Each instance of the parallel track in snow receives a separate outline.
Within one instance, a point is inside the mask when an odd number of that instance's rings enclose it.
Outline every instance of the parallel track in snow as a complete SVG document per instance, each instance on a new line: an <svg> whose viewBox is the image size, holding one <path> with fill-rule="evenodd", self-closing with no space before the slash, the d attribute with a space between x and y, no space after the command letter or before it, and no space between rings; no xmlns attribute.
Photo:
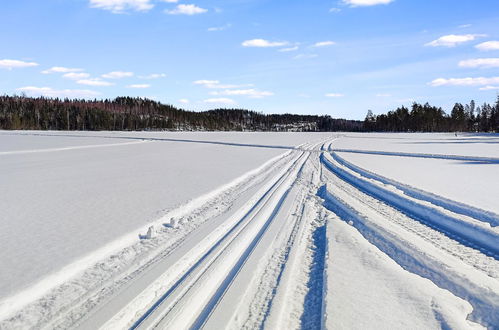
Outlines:
<svg viewBox="0 0 499 330"><path fill-rule="evenodd" d="M411 199L398 193L375 184L359 176L355 175L341 167L331 158L327 155L321 154L321 160L325 167L327 168L344 181L350 184L365 193L386 203L412 218L425 224L457 240L463 244L479 250L486 255L499 260L499 237L496 232L486 227L470 221L465 221L435 208L424 204L415 199Z"/></svg>
<svg viewBox="0 0 499 330"><path fill-rule="evenodd" d="M489 326L499 324L499 318L495 312L499 307L499 298L494 292L498 291L497 275L498 264L496 251L499 235L489 230L480 240L470 244L474 238L468 236L466 230L454 231L447 221L456 226L470 224L457 216L453 219L449 219L453 213L445 209L446 218L435 220L435 210L439 209L426 201L420 203L402 193L381 188L383 184L368 180L355 171L355 167L345 168L330 155L326 154L320 157L326 173L324 182L328 184L319 190L318 195L324 199L324 206L345 221L351 224L372 244L376 246L406 270L429 279L437 285L470 302L474 309L470 319ZM404 208L404 202L413 206ZM489 269L493 270L492 274L488 274ZM427 214L428 218L422 219Z"/></svg>
<svg viewBox="0 0 499 330"><path fill-rule="evenodd" d="M222 235L210 244L208 249L198 254L197 258L182 269L168 287L155 301L148 303L148 307L130 323L127 322L130 329L143 329L171 327L183 327L200 328L206 323L240 271L254 251L280 211L283 204L315 146L311 147L301 147L307 151L300 153L272 184L252 206L243 211L237 221ZM106 328L119 328L126 324L123 319L126 314L126 308L103 326Z"/></svg>

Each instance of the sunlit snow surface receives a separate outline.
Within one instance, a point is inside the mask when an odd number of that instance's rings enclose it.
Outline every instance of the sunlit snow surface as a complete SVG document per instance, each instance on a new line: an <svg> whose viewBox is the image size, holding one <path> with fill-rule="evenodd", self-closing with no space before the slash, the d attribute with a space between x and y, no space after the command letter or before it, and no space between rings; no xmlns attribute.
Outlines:
<svg viewBox="0 0 499 330"><path fill-rule="evenodd" d="M311 139L316 140L331 134L213 133L75 132L17 132L1 131L0 137L0 264L4 270L0 272L0 298L12 294L128 232L132 231L158 218L168 210L214 189L224 184L295 146ZM254 144L268 145L271 147L251 146ZM225 143L238 143L247 145L229 145Z"/></svg>
<svg viewBox="0 0 499 330"><path fill-rule="evenodd" d="M144 319L143 329L155 322L183 327L204 323L210 328L405 328L466 328L499 323L499 267L497 251L499 214L499 134L289 133L111 132L62 132L0 131L0 327L72 327L81 321L82 329L105 328L126 328ZM153 310L175 280L189 288L186 295L173 291L170 301ZM120 275L131 281L124 285Z"/></svg>

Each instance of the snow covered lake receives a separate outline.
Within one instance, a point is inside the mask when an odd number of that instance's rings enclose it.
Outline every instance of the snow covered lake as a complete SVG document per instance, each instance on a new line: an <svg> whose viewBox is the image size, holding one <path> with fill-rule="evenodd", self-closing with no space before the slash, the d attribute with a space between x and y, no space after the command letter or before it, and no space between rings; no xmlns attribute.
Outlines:
<svg viewBox="0 0 499 330"><path fill-rule="evenodd" d="M415 325L425 328L444 324L454 329L496 323L499 312L499 135L449 134L274 133L196 132L72 132L0 131L0 328L34 327L104 328L186 327L203 324L209 328L249 326L275 328L317 327L323 324L330 328L374 325L391 327ZM402 303L405 313L392 313Z"/></svg>

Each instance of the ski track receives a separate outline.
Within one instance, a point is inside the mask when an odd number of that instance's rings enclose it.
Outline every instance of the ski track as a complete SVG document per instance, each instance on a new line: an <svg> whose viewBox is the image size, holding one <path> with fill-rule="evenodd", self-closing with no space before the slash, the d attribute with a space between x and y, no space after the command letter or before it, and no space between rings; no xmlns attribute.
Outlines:
<svg viewBox="0 0 499 330"><path fill-rule="evenodd" d="M482 163L486 163L499 164L499 158L491 157L466 156L458 155L436 154L415 153L399 152L376 151L366 150L343 149L335 149L336 152L357 153L363 154L380 155L402 157L428 158L439 159L454 160L475 162Z"/></svg>
<svg viewBox="0 0 499 330"><path fill-rule="evenodd" d="M431 300L432 316L441 328L464 328L485 326L494 330L499 323L499 215L457 202L404 184L369 171L343 159L339 152L363 153L389 156L434 158L499 164L498 158L343 149L334 149L334 143L341 135L296 146L253 144L186 139L123 136L29 133L33 135L119 139L132 141L108 144L0 152L1 156L117 146L155 141L218 144L230 146L283 149L283 153L254 170L208 194L168 212L152 223L157 232L155 237L146 239L144 227L118 240L73 269L70 277L61 277L44 291L31 289L33 296L29 301L29 290L2 303L12 307L0 311L0 329L65 329L69 328L86 329L201 329L325 329L332 318L344 317L328 310L332 293L327 285L334 277L330 262L335 256L330 244L335 221L349 223L341 231L352 228L365 240L362 246L371 246L400 266L408 281L417 277L426 279L439 290ZM457 320L448 312L458 305L442 308L443 295L461 306ZM359 317L366 311L358 311Z"/></svg>
<svg viewBox="0 0 499 330"><path fill-rule="evenodd" d="M410 199L396 192L381 187L354 175L346 170L334 164L324 153L321 157L323 164L343 180L351 184L365 193L378 199L382 200L397 209L415 219L433 227L466 245L475 248L492 257L499 260L499 238L498 234L489 228L451 216L435 208L431 207Z"/></svg>
<svg viewBox="0 0 499 330"><path fill-rule="evenodd" d="M457 236L451 235L444 229L421 220L411 212L403 213L396 207L390 211L390 207L394 207L390 199L385 199L383 194L374 194L362 184L358 184L361 179L351 175L345 175L346 171L325 153L322 157L322 162L332 177L326 181L331 187L324 185L318 192L318 196L324 199L324 206L337 215L344 221L352 225L372 244L385 253L407 271L429 279L438 286L471 303L473 311L469 318L474 321L492 328L499 324L499 297L497 293L499 289L498 276L499 264L497 260L487 256L491 254L486 251L469 248L467 240L463 241ZM423 239L423 243L419 245L415 239L404 238L399 229L407 230ZM429 243L438 248L438 252L433 252L431 248L425 248ZM473 267L470 271L461 266L462 261ZM386 219L395 223L395 228L381 220ZM439 238L437 233L448 236L444 239ZM496 243L497 235L491 237ZM486 273L491 268L491 274ZM449 254L442 254L442 250Z"/></svg>
<svg viewBox="0 0 499 330"><path fill-rule="evenodd" d="M52 148L36 149L26 150L22 150L6 151L0 152L0 156L17 155L25 154L42 153L53 152L66 151L86 149L111 147L120 146L139 144L149 142L152 140L144 139L137 139L137 141L124 142L120 143L98 144L94 145L72 146L68 147Z"/></svg>
<svg viewBox="0 0 499 330"><path fill-rule="evenodd" d="M373 179L388 185L391 185L402 191L407 195L422 200L427 201L435 205L440 206L453 212L468 216L489 223L494 227L499 225L499 215L476 208L472 206L457 202L437 195L414 188L366 170L359 167L345 160L334 151L332 153L333 159L342 165L361 175L366 178Z"/></svg>

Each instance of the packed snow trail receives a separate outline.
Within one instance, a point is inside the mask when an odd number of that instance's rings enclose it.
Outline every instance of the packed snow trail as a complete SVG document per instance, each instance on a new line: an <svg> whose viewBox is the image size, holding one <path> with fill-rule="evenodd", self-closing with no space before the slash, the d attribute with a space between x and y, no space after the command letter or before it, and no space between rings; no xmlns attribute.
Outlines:
<svg viewBox="0 0 499 330"><path fill-rule="evenodd" d="M327 169L325 182L327 185L318 190L318 195L325 200L325 206L346 222L352 225L369 241L407 271L429 279L438 286L469 302L474 307L469 319L492 328L499 323L498 315L499 307L499 264L497 260L487 256L488 250L479 251L460 244L463 240L457 235L450 235L439 226L424 227L429 224L422 220L412 212L400 212L399 203L393 208L393 199L385 198L388 194L378 192L379 185L374 189L370 189L374 184L350 173L332 158L328 153L321 155L323 165ZM492 242L496 242L499 235L491 233ZM404 198L402 194L397 198Z"/></svg>
<svg viewBox="0 0 499 330"><path fill-rule="evenodd" d="M463 243L472 247L476 247L486 254L499 260L499 235L491 229L472 222L465 221L451 216L445 213L410 199L398 193L376 185L349 172L334 164L328 156L321 154L321 160L325 166L343 180L351 184L360 190L372 196L385 202L407 214L413 218L437 228L441 231L458 239Z"/></svg>
<svg viewBox="0 0 499 330"><path fill-rule="evenodd" d="M337 152L355 153L376 155L380 155L402 157L425 158L456 160L473 162L484 163L490 163L494 164L499 163L499 158L491 157L464 156L460 155L435 154L417 153L395 152L364 150L344 149L340 148L336 149L337 148L333 149Z"/></svg>
<svg viewBox="0 0 499 330"><path fill-rule="evenodd" d="M333 159L337 161L340 164L361 175L366 178L371 179L393 186L402 191L407 195L418 199L423 200L442 207L456 213L462 214L489 223L493 226L499 226L499 215L492 212L489 212L442 197L398 182L366 170L349 162L344 159L335 151L332 152Z"/></svg>
<svg viewBox="0 0 499 330"><path fill-rule="evenodd" d="M25 305L7 319L0 320L0 329L30 328L35 329L222 329L448 328L465 329L494 328L499 322L499 263L497 253L499 230L496 215L449 200L376 174L343 159L333 146L341 136L330 136L289 148L284 144L242 143L211 140L204 143L222 143L233 146L283 149L284 153L218 189L170 211L160 218L131 234L130 243L61 285L55 286L43 297ZM194 139L176 139L180 142L199 143Z"/></svg>

